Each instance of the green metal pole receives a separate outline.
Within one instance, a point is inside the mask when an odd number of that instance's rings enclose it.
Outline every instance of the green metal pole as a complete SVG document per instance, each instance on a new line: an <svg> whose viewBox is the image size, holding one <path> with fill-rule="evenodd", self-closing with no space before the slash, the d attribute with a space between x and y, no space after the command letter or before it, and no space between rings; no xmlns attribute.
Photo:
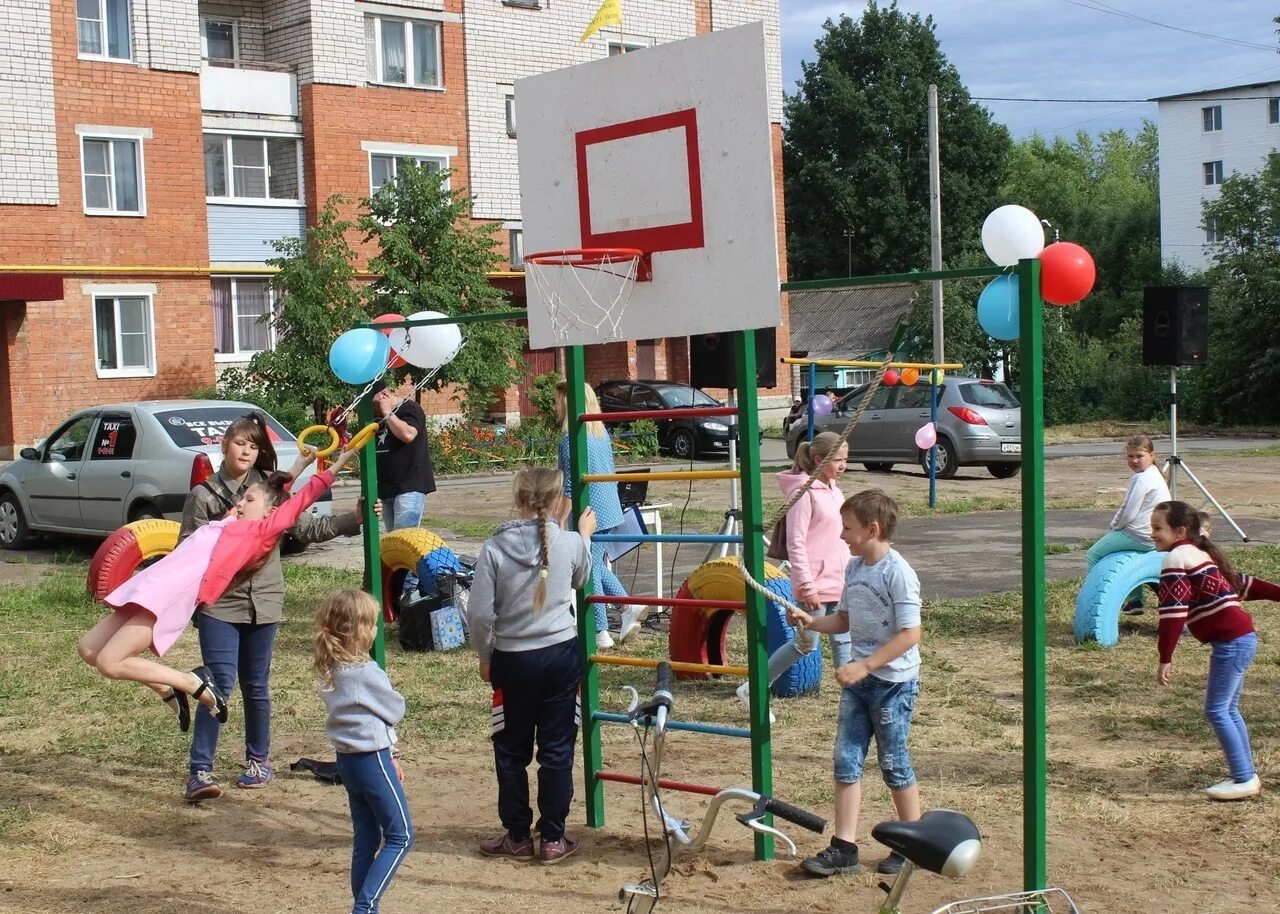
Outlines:
<svg viewBox="0 0 1280 914"><path fill-rule="evenodd" d="M1024 890L1044 889L1047 879L1046 803L1047 799L1047 712L1045 606L1044 416L1043 302L1040 293L1040 260L1022 260L1017 267L1021 331L1019 354L1022 454L1022 580L1023 602L1023 666Z"/></svg>
<svg viewBox="0 0 1280 914"><path fill-rule="evenodd" d="M581 720L586 820L588 827L603 827L605 819L603 782L596 777L602 766L602 752L600 722L594 717L599 708L599 670L589 659L595 644L594 607L586 601L586 595L594 590L594 581L588 580L586 587L575 594L579 642L582 653L582 677L580 697L582 708ZM589 503L581 478L587 471L587 455L586 425L579 420L585 409L585 363L583 346L566 347L566 409L569 423L570 469L574 520L580 516Z"/></svg>
<svg viewBox="0 0 1280 914"><path fill-rule="evenodd" d="M764 581L763 518L759 449L753 443L758 440L759 424L757 404L755 330L746 330L733 333L737 368L738 414L738 434L743 458L740 465L742 514L742 562L755 580ZM747 645L750 689L751 760L753 789L763 795L772 795L771 733L769 719L768 651L767 646L764 597L749 586L746 591ZM755 837L755 856L757 860L771 860L774 856L773 837L756 832Z"/></svg>
<svg viewBox="0 0 1280 914"><path fill-rule="evenodd" d="M364 589L372 595L378 607L376 636L371 651L371 657L381 668L386 669L385 634L384 614L380 611L383 604L379 518L373 510L378 488L376 464L376 435L365 446L360 456L361 495L363 499L362 518L362 533L364 557ZM362 428L374 420L371 396L367 395L360 399L357 408L357 418Z"/></svg>

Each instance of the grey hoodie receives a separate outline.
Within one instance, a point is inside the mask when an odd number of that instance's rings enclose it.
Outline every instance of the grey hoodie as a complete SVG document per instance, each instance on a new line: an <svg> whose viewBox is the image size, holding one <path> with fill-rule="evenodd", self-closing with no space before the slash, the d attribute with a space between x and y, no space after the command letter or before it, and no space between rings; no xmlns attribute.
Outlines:
<svg viewBox="0 0 1280 914"><path fill-rule="evenodd" d="M537 520L523 519L503 523L481 549L469 598L467 614L471 638L481 661L488 661L494 649L509 652L529 651L547 647L575 638L576 630L573 608L574 589L584 586L589 576L591 561L589 549L579 534L563 530L553 521L547 521L548 540L550 544L546 599L540 611L534 613L533 602L540 576L540 548Z"/></svg>
<svg viewBox="0 0 1280 914"><path fill-rule="evenodd" d="M394 727L404 717L405 699L394 689L385 671L370 660L360 663L337 666L332 671L334 686L331 690L321 686L320 693L327 709L326 734L338 753L374 752L394 746L397 740Z"/></svg>

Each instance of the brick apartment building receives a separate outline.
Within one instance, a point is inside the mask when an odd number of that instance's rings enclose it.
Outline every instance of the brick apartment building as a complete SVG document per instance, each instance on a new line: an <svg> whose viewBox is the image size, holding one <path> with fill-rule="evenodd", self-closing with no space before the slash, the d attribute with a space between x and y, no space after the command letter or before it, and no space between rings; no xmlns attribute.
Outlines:
<svg viewBox="0 0 1280 914"><path fill-rule="evenodd" d="M97 402L183 396L213 381L221 364L242 363L274 340L257 318L271 307L267 260L273 239L300 234L327 197L338 192L356 201L373 193L408 158L449 171L451 184L474 195L473 219L501 222L512 269L492 277L523 306L514 79L621 51L623 38L614 28L577 42L599 0L244 0L6 0L0 6L0 446L1 458L47 434L71 410ZM770 48L770 117L773 124L779 248L784 250L781 190L781 81L777 0L627 0L628 50L763 19ZM588 350L588 376L689 376L686 339L614 343ZM529 353L530 376L556 367L555 352ZM498 411L517 415L526 404L513 388ZM448 413L453 403L442 395L423 402L429 412ZM778 332L778 352L787 351L786 325Z"/></svg>

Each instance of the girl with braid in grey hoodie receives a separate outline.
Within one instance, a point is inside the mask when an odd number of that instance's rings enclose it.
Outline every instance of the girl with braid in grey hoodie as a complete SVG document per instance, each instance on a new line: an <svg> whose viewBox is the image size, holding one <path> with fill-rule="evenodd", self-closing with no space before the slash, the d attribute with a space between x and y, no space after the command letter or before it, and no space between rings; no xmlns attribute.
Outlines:
<svg viewBox="0 0 1280 914"><path fill-rule="evenodd" d="M519 518L499 526L480 552L467 610L471 637L478 653L481 678L493 686L492 733L498 788L498 813L505 832L479 843L483 855L527 861L535 860L527 769L537 748L540 845L536 857L544 864L558 864L578 849L578 839L564 831L573 791L572 767L579 722L578 691L582 671L574 609L574 590L586 586L591 570L590 540L597 523L591 507L582 513L576 534L562 528L571 506L563 495L563 476L558 470L528 467L515 474L513 495Z"/></svg>

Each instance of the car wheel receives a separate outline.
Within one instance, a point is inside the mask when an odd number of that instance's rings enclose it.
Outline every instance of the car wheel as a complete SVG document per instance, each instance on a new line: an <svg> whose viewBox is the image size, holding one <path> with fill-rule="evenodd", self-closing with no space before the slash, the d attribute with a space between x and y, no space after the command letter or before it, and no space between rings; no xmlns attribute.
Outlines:
<svg viewBox="0 0 1280 914"><path fill-rule="evenodd" d="M142 520L163 519L163 515L154 506L149 503L144 502L135 506L131 511L129 518L129 522L133 522Z"/></svg>
<svg viewBox="0 0 1280 914"><path fill-rule="evenodd" d="M290 533L286 533L280 540L280 554L283 556L291 556L300 554L306 551L308 544L299 540Z"/></svg>
<svg viewBox="0 0 1280 914"><path fill-rule="evenodd" d="M669 441L669 447L674 456L681 459L692 459L696 453L696 442L694 434L690 431L685 429L678 429L671 434Z"/></svg>
<svg viewBox="0 0 1280 914"><path fill-rule="evenodd" d="M940 436L937 441L936 476L942 479L949 479L954 477L959 468L959 463L954 446L945 436ZM920 464L927 476L929 471L930 450L922 450L920 454Z"/></svg>
<svg viewBox="0 0 1280 914"><path fill-rule="evenodd" d="M891 471L894 465L893 463L883 462L867 462L863 464L865 469L870 472L887 472Z"/></svg>
<svg viewBox="0 0 1280 914"><path fill-rule="evenodd" d="M0 497L0 548L14 550L25 548L31 540L31 534L16 496L11 492L5 492Z"/></svg>
<svg viewBox="0 0 1280 914"><path fill-rule="evenodd" d="M785 441L786 456L790 460L794 460L797 449L798 451L799 440L798 438L788 437Z"/></svg>
<svg viewBox="0 0 1280 914"><path fill-rule="evenodd" d="M1021 467L1019 463L1001 463L997 464L989 464L987 468L991 475L998 479L1007 479L1017 475L1020 471Z"/></svg>

